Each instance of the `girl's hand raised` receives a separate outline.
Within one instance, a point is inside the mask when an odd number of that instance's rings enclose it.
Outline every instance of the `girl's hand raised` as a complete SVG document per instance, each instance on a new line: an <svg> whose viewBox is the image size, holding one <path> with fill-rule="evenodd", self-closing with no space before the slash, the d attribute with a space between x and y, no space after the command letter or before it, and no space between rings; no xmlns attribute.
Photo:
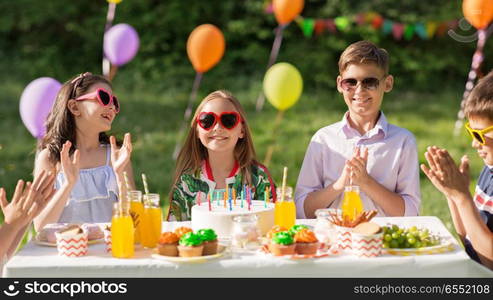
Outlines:
<svg viewBox="0 0 493 300"><path fill-rule="evenodd" d="M117 149L116 140L114 136L110 136L111 152L111 162L115 173L121 176L126 167L130 160L132 150L131 137L130 133L125 133L123 144L120 149Z"/></svg>
<svg viewBox="0 0 493 300"><path fill-rule="evenodd" d="M72 145L71 141L66 141L64 144L60 153L60 160L62 171L68 183L73 186L77 181L79 177L80 161L80 153L78 149L74 152L72 161L69 157L69 152Z"/></svg>

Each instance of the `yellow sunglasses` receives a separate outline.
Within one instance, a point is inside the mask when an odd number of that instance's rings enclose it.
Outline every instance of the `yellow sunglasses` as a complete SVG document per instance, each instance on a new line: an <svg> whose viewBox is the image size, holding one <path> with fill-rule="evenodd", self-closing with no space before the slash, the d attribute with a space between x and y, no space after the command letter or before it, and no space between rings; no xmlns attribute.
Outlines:
<svg viewBox="0 0 493 300"><path fill-rule="evenodd" d="M476 139L481 145L485 145L486 141L485 137L484 135L489 132L492 131L493 131L493 126L491 126L481 130L473 129L470 126L468 121L465 125L465 127L469 134L470 134L472 138Z"/></svg>

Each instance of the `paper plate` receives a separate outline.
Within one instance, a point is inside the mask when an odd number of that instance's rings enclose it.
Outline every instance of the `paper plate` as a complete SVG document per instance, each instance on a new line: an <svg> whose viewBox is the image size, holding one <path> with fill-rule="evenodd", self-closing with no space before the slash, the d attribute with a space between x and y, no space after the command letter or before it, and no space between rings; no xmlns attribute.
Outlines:
<svg viewBox="0 0 493 300"><path fill-rule="evenodd" d="M189 257L181 257L167 256L161 255L157 253L157 249L152 252L154 253L150 256L153 258L170 262L187 263L198 263L205 262L209 260L215 259L224 255L227 251L227 247L224 245L219 244L218 247L218 251L216 254L212 255L205 256Z"/></svg>
<svg viewBox="0 0 493 300"><path fill-rule="evenodd" d="M448 252L452 251L455 249L454 245L451 241L447 241L439 245L429 247L413 248L393 248L383 249L383 253L394 255L406 256L413 255L423 255L436 254Z"/></svg>
<svg viewBox="0 0 493 300"><path fill-rule="evenodd" d="M264 244L258 251L263 255L277 259L303 260L308 259L314 259L332 256L337 254L339 253L334 250L329 248L325 251L322 251L323 245L324 244L322 244L320 249L314 254L307 255L301 254L288 255L276 256L269 252L268 245Z"/></svg>
<svg viewBox="0 0 493 300"><path fill-rule="evenodd" d="M52 247L57 247L57 243L56 242L54 243L46 241L39 240L38 237L39 236L37 236L33 238L34 243L38 245ZM100 243L104 243L104 238L102 238L100 239L89 240L88 242L88 245Z"/></svg>

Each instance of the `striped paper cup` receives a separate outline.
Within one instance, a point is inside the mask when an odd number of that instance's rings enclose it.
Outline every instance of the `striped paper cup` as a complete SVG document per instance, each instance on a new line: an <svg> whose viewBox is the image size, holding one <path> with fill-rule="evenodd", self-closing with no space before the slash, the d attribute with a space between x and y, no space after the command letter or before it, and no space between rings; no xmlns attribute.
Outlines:
<svg viewBox="0 0 493 300"><path fill-rule="evenodd" d="M106 245L106 250L107 252L111 252L112 250L112 243L111 234L111 230L109 230L105 228L103 231L104 233L104 241Z"/></svg>
<svg viewBox="0 0 493 300"><path fill-rule="evenodd" d="M335 225L337 236L336 242L340 250L344 252L350 252L352 248L352 228L347 227L343 227Z"/></svg>
<svg viewBox="0 0 493 300"><path fill-rule="evenodd" d="M364 257L368 258L372 257L376 257L380 255L382 251L383 236L382 232L376 234L370 235L352 232L352 248L353 254L359 257Z"/></svg>
<svg viewBox="0 0 493 300"><path fill-rule="evenodd" d="M88 234L86 230L81 233L73 234L61 234L57 231L55 234L57 242L57 248L59 256L72 257L78 257L83 256L87 254L88 246Z"/></svg>

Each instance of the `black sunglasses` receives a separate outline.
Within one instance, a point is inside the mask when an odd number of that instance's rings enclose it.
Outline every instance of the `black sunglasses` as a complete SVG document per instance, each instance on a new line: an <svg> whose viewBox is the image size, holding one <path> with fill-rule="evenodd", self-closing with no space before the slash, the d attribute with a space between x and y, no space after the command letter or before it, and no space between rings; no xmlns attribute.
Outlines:
<svg viewBox="0 0 493 300"><path fill-rule="evenodd" d="M376 90L380 84L380 80L377 78L372 77L368 77L360 81L354 78L350 78L342 79L340 84L341 84L342 89L346 91L351 91L357 88L358 82L361 82L362 89L363 88L367 90Z"/></svg>

